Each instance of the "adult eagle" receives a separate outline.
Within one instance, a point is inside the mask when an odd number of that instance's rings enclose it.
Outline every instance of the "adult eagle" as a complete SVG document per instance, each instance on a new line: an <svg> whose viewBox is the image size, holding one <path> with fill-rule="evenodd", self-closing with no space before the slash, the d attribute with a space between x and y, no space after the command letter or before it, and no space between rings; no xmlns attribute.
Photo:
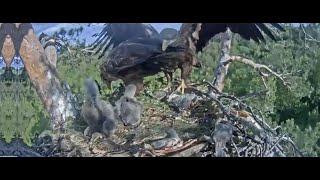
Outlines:
<svg viewBox="0 0 320 180"><path fill-rule="evenodd" d="M197 58L196 53L200 51L205 47L209 40L217 34L224 32L229 28L232 32L240 34L241 37L248 40L252 39L257 42L266 42L263 33L270 37L271 39L276 40L269 26L263 23L202 23L183 23L179 31L172 29L165 29L159 33L150 25L141 23L108 23L98 35L97 39L93 44L93 48L98 48L97 53L103 50L101 58L107 50L111 50L106 57L101 67L101 75L103 80L110 86L112 81L119 79L123 80L125 84L135 84L137 88L137 93L143 89L143 79L144 77L156 74L162 71L169 75L173 73L177 68L181 68L181 83L177 90L181 90L183 94L185 88L187 87L186 82L190 76L192 71L192 67L199 65ZM277 23L270 23L274 28L283 31L285 30Z"/></svg>

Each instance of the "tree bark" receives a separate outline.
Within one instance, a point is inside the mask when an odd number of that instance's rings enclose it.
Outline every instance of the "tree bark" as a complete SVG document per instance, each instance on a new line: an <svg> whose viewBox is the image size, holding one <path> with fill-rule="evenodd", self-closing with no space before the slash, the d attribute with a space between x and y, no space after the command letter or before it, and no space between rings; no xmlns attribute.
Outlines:
<svg viewBox="0 0 320 180"><path fill-rule="evenodd" d="M55 129L58 128L64 128L66 119L69 116L77 117L77 112L69 107L73 107L68 101L67 97L63 91L56 71L54 67L49 63L48 59L45 54L44 49L38 39L34 32L32 25L29 23L17 23L13 25L8 23L4 23L6 24L1 24L1 31L2 36L6 37L6 44L11 44L7 42L13 41L14 46L15 54L19 53L31 81L42 101L46 110L47 110L51 119L51 127ZM7 52L12 52L12 49L7 50L6 48L13 46L3 46L4 40L0 41L2 45L2 53ZM3 54L3 57L11 57L11 53L7 55ZM6 59L6 62L10 63L10 59Z"/></svg>
<svg viewBox="0 0 320 180"><path fill-rule="evenodd" d="M53 46L49 46L45 48L45 53L49 61L54 68L56 68L57 58L58 58L57 51L56 47L52 45Z"/></svg>
<svg viewBox="0 0 320 180"><path fill-rule="evenodd" d="M227 74L229 66L229 63L225 65L224 61L225 62L229 60L230 54L232 38L232 33L228 27L227 30L227 31L221 34L221 49L220 53L219 64L216 70L215 71L214 79L212 83L215 88L221 93L224 87L225 78ZM214 89L212 88L209 89L209 94L213 96L214 96Z"/></svg>

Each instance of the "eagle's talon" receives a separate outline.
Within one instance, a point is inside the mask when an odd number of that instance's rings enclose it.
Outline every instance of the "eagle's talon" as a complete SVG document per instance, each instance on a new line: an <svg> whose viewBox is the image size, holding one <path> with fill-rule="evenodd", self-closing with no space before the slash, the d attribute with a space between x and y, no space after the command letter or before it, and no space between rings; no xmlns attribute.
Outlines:
<svg viewBox="0 0 320 180"><path fill-rule="evenodd" d="M164 72L167 82L166 87L163 89L161 90L166 91L171 91L171 83L173 78L172 77L172 73L165 72L165 74Z"/></svg>
<svg viewBox="0 0 320 180"><path fill-rule="evenodd" d="M188 88L188 86L186 85L184 80L182 79L180 84L178 88L175 90L182 93L180 94L184 94L186 88Z"/></svg>

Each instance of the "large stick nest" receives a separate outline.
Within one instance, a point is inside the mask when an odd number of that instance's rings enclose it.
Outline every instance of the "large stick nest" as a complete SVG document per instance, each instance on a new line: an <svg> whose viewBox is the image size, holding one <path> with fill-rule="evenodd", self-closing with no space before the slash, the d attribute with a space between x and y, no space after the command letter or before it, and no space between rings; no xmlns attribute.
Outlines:
<svg viewBox="0 0 320 180"><path fill-rule="evenodd" d="M150 156L154 157L158 156L167 157L187 157L191 156L202 157L276 157L303 156L289 136L284 132L280 126L272 128L264 121L262 113L258 110L256 110L244 103L237 97L216 91L214 96L210 95L194 88L190 94L178 95L174 93L166 96L162 99L177 111L181 113L190 112L201 114L211 118L211 130L206 133L196 135L191 131L178 134L172 122L170 127L158 132L153 131L152 127L143 124L135 129L120 129L117 135L107 139L101 134L96 134L92 137L86 137L81 133L72 130L56 133L50 133L46 132L39 136L35 142L34 147L36 151L44 156L65 156L69 157L76 156L81 157L85 156L96 157L141 157ZM149 120L156 116L155 109L151 107L146 110L145 118ZM167 115L157 112L161 120L171 118ZM170 117L178 121L178 117ZM208 85L214 88L209 82Z"/></svg>
<svg viewBox="0 0 320 180"><path fill-rule="evenodd" d="M84 136L82 131L77 128L71 128L63 130L50 131L46 131L34 139L32 148L24 144L21 140L15 139L10 144L0 140L0 154L7 156L37 156L52 157L56 156L65 157L112 157L116 156L127 157L159 156L170 157L186 157L190 156L207 157L274 157L303 156L288 135L284 132L280 126L272 128L265 121L261 112L242 102L242 98L238 98L232 95L220 92L214 88L212 84L206 82L214 91L214 93L205 93L204 87L198 86L200 90L192 88L189 93L182 95L176 93L166 94L159 97L148 94L152 98L151 102L162 102L162 105L157 103L153 106L145 103L146 110L143 116L143 124L137 128L131 129L121 127L114 137L106 138L101 134L97 133L90 137ZM201 123L207 130L195 133L195 127L199 127ZM182 122L189 125L182 131L181 125L179 126ZM171 110L158 108L166 104ZM189 119L185 118L187 115Z"/></svg>

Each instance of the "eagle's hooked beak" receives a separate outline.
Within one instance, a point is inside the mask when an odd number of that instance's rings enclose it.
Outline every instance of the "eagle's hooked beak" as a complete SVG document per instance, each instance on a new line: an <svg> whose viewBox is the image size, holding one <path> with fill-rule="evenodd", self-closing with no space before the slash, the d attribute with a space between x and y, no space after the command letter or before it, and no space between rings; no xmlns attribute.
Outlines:
<svg viewBox="0 0 320 180"><path fill-rule="evenodd" d="M175 43L175 39L171 40L163 40L162 45L162 51L165 51L169 45L171 45L174 41Z"/></svg>
<svg viewBox="0 0 320 180"><path fill-rule="evenodd" d="M192 62L194 67L199 68L203 67L202 66L202 63L197 59L199 58L193 57L193 62Z"/></svg>
<svg viewBox="0 0 320 180"><path fill-rule="evenodd" d="M202 63L198 61L194 66L194 67L199 68L203 67L202 66Z"/></svg>
<svg viewBox="0 0 320 180"><path fill-rule="evenodd" d="M113 90L112 85L112 81L105 81L105 83L107 87L107 90L108 88L111 92L112 94Z"/></svg>

